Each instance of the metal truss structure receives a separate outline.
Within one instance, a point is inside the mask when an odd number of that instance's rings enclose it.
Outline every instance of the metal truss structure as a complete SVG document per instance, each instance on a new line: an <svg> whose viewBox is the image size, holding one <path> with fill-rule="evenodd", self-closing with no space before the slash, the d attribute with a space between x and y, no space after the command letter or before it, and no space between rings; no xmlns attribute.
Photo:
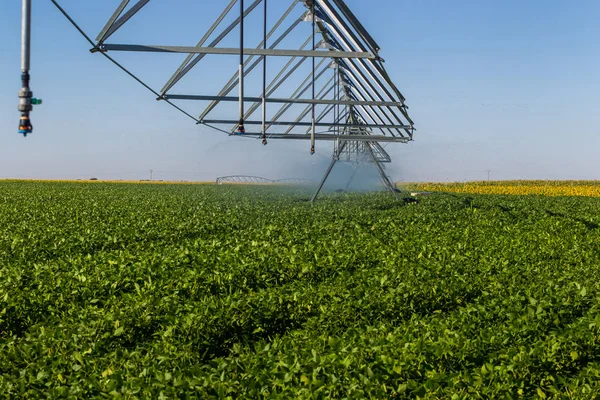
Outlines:
<svg viewBox="0 0 600 400"><path fill-rule="evenodd" d="M226 183L237 183L260 184L264 184L305 185L309 185L314 183L309 180L302 178L289 178L277 180L273 180L266 178L256 176L238 175L233 175L231 176L217 177L215 184L220 185Z"/></svg>
<svg viewBox="0 0 600 400"><path fill-rule="evenodd" d="M273 180L261 177L254 176L238 175L230 176L218 177L215 182L218 186L224 183L239 183L260 184L270 184L274 182Z"/></svg>
<svg viewBox="0 0 600 400"><path fill-rule="evenodd" d="M308 179L302 178L287 178L283 179L280 179L275 182L279 184L292 185L310 185L314 184L314 182Z"/></svg>
<svg viewBox="0 0 600 400"><path fill-rule="evenodd" d="M86 38L92 47L91 52L103 55L156 95L157 100L169 103L202 125L217 129L227 134L260 139L265 146L270 139L309 140L311 154L315 152L315 141L334 141L333 159L313 199L315 200L336 162L371 163L376 166L385 185L396 195L382 164L391 162L390 155L381 147L382 142L407 143L413 139L414 125L408 114L405 99L386 71L379 46L343 0L292 0L287 8L281 7L281 0L223 0L224 10L208 27L196 45L133 44L111 42L112 36L147 7L151 0L122 0L93 41L55 0L50 0ZM179 53L186 57L160 90L152 88L110 56L120 52ZM216 93L186 93L184 81L191 71L207 63L211 55L239 57L239 64L221 90ZM201 105L201 111L194 115L183 110L181 103L192 101ZM258 18L261 26L248 29L244 24L250 18ZM276 4L282 9L273 17L271 12ZM222 44L234 42L237 47L227 47ZM231 103L237 103L237 110L231 110Z"/></svg>

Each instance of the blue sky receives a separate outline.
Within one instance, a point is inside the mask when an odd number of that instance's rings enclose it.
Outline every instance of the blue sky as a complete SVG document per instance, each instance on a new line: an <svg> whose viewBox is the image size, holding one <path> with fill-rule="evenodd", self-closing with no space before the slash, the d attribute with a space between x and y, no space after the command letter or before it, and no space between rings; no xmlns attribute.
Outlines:
<svg viewBox="0 0 600 400"><path fill-rule="evenodd" d="M600 30L600 2L590 0L570 1L505 1L349 0L346 1L380 45L388 72L404 94L417 130L414 143L386 146L395 161L387 169L394 180L455 181L485 179L489 169L491 179L600 179L600 127ZM272 142L265 148L257 141L232 138L198 125L170 107L155 100L154 96L98 55L91 55L89 46L47 0L34 0L33 22L32 91L45 102L31 114L35 133L26 139L17 134L17 95L20 84L20 1L2 0L0 19L0 141L0 177L145 179L153 168L155 179L210 180L222 175L249 174L275 178L319 175L331 157L331 144L319 144L316 155L310 156L308 143ZM194 44L211 21L209 17L224 7L227 1L153 0L121 34L147 43ZM60 2L93 38L120 1L88 1L64 0ZM116 54L116 58L159 88L168 78L180 60ZM215 64L195 76L194 84L207 88L221 67ZM188 7L199 12L180 12Z"/></svg>

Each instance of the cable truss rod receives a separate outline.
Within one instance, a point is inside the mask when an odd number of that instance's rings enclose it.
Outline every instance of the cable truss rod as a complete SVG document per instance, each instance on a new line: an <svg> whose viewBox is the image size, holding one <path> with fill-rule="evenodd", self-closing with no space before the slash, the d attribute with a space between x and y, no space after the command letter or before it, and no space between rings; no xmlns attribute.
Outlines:
<svg viewBox="0 0 600 400"><path fill-rule="evenodd" d="M224 96L231 92L237 86L237 82L232 78L219 93L219 96ZM245 69L245 75L247 76L251 72L260 64L261 60L267 57L260 57L249 67ZM207 115L219 102L218 100L214 100L202 113L201 118ZM277 39L271 47L272 48L287 36L292 29L288 29L284 34ZM273 82L271 82L267 88L267 98L273 91L272 86L281 75L278 75ZM281 72L282 75L297 57L292 57ZM259 105L257 101L256 104L250 107L249 111L246 113L249 115L253 113ZM247 64L250 64L254 56L247 57ZM295 71L301 64L301 62L294 67L292 71ZM297 23L295 22L290 28L294 27ZM268 34L266 38L271 38ZM262 104L262 97L260 102ZM288 76L292 74L290 72Z"/></svg>
<svg viewBox="0 0 600 400"><path fill-rule="evenodd" d="M404 122L397 118L394 122L388 115L384 108L380 106L375 106L367 110L360 106L369 117L373 123L389 123L393 124L397 122L402 124ZM355 83L357 90L366 93L366 99L362 96L358 99L350 99L357 101L386 101L381 94L377 93L378 99L374 98L350 70L343 68L343 75L351 77ZM322 34L325 40L330 36L329 30L324 26L319 25ZM357 61L350 58L346 64L347 64L356 71L364 78L364 76L360 70L356 70L354 65ZM344 37L340 37L340 42L346 46L348 51L356 51L355 48L346 45ZM403 103L399 106L390 106L393 107L397 107L402 111ZM366 60L357 60L366 66ZM395 116L395 112L390 108L386 108ZM375 91L370 82L366 81L367 84ZM390 96L391 101L395 101L394 97ZM380 113L384 115L386 118L381 117ZM340 68L340 64L344 62L338 63L338 68ZM391 131L388 132L393 135ZM328 0L324 0L325 3Z"/></svg>
<svg viewBox="0 0 600 400"><path fill-rule="evenodd" d="M336 105L332 104L324 109L318 117L317 116L316 122L319 123L335 109ZM336 128L338 123L343 120L343 118L339 118L335 116L333 120ZM295 127L289 127L286 133L289 133ZM306 133L309 133L308 129Z"/></svg>
<svg viewBox="0 0 600 400"><path fill-rule="evenodd" d="M351 59L348 63L348 65L351 70L346 74L354 83L359 89L356 93L361 93L365 96L360 96L373 101L385 101L380 91L375 88L372 83L356 65L355 66ZM379 109L385 118L382 118L379 113L373 110L380 120L382 121L386 120L393 123L393 118L388 115L386 111L390 112L394 116L396 121L401 122L401 120L395 112L394 109L389 108L385 109L379 108ZM397 107L402 113L403 109L403 105ZM386 91L380 84L379 89ZM387 92L386 92L391 100L393 97ZM370 72L369 75L376 80ZM364 83L368 86L366 87L362 84ZM371 93L367 88L367 87L371 89Z"/></svg>
<svg viewBox="0 0 600 400"><path fill-rule="evenodd" d="M239 56L240 48L190 47L192 46L171 46L149 45L117 44L104 44L99 47L101 51L119 51L142 52L177 53L202 54L237 55ZM297 57L308 56L306 57L337 58L346 58L375 59L376 57L373 53L365 52L338 51L334 52L319 50L296 50L274 49L250 48L245 48L243 51L245 55L262 56Z"/></svg>
<svg viewBox="0 0 600 400"><path fill-rule="evenodd" d="M101 43L112 35L126 23L130 19L142 9L151 0L140 0L120 18L114 22L113 18L117 12L120 14L126 5L126 3L122 4L119 7L108 22L104 29L98 36L97 40Z"/></svg>
<svg viewBox="0 0 600 400"><path fill-rule="evenodd" d="M307 57L302 57L298 63L281 79L271 88L267 94L268 96L275 92L300 65L309 58ZM312 76L312 72L302 82L291 96L294 98L300 98L310 87L310 80ZM277 121L292 105L290 102L282 106L275 114L272 118L272 121ZM250 117L258 107L259 103L255 103L246 114L246 118ZM329 67L325 67L317 74L316 79L319 79L326 71ZM317 64L317 69L326 61L323 59ZM270 126L266 127L267 131L270 127Z"/></svg>
<svg viewBox="0 0 600 400"><path fill-rule="evenodd" d="M188 54L188 56L180 66L177 72L170 78L161 91L161 95L163 95L169 90L178 82L204 58L205 54ZM212 41L208 45L208 47L213 47L217 45L241 23L241 18L239 17L229 25ZM225 10L205 35L207 39L217 27L230 10L232 9L228 6ZM244 13L244 17L248 16L260 3L263 0L257 0L249 6ZM196 47L202 47L205 41L204 37L197 43ZM233 6L238 0L234 0L229 6Z"/></svg>
<svg viewBox="0 0 600 400"><path fill-rule="evenodd" d="M294 2L290 7L277 22L272 28L270 32L267 35L266 39L270 39L277 30L283 23L296 6ZM273 41L269 48L275 48L281 41L285 39L301 21L301 19L297 19L283 34ZM254 57L252 56L248 56L244 65L244 73L246 76L260 64L261 60L266 57L261 57L250 65ZM237 75L234 75L222 89L219 93L220 96L224 96L230 93L236 86L238 84ZM219 102L217 101L212 101L206 109L201 114L200 119L204 118ZM297 57L293 57L289 61L284 70L288 68ZM272 82L267 88L268 93L266 95L268 98L271 89ZM265 41L264 39L258 47L264 47ZM250 110L254 110L254 106L250 106Z"/></svg>
<svg viewBox="0 0 600 400"><path fill-rule="evenodd" d="M322 127L327 127L338 126L342 128L363 128L367 129L371 128L376 129L410 129L410 125L390 125L368 124L340 124L324 122L315 123L315 126ZM281 121L267 121L266 124L276 126L286 126L290 125L297 126L312 126L312 122L303 122ZM198 122L201 124L237 124L238 120L212 119L205 119ZM245 121L245 125L261 125L263 121Z"/></svg>
<svg viewBox="0 0 600 400"><path fill-rule="evenodd" d="M352 12L347 6L343 0L332 0L336 5L355 28L356 30L370 47L376 51L380 51L380 47L377 43L371 36L369 33L355 16Z"/></svg>
<svg viewBox="0 0 600 400"><path fill-rule="evenodd" d="M406 143L410 141L410 138L402 137L397 137L378 135L341 135L333 134L315 133L315 139L322 141L334 141L338 140L344 142L350 142L354 141L365 142L393 142ZM269 134L269 139L279 139L302 140L311 140L311 134ZM261 133L247 133L242 135L231 134L231 136L247 137L261 139Z"/></svg>
<svg viewBox="0 0 600 400"><path fill-rule="evenodd" d="M336 10L329 5L328 0L323 0L324 12L336 23L330 26L333 33L348 50L354 51L355 48L362 49L358 42L360 41L353 32L340 17ZM391 98L394 98L384 85L375 77L368 64L374 67L379 75L391 88L402 102L406 100L389 77L380 62L360 60L361 65L363 68L384 92ZM399 109L402 115L412 124L412 122L405 108L401 107ZM390 110L397 120L398 118L394 111ZM371 89L377 92L370 82ZM382 100L380 92L376 95ZM411 136L412 132L406 132Z"/></svg>
<svg viewBox="0 0 600 400"><path fill-rule="evenodd" d="M390 108L374 107L366 108L359 105L353 111L360 115L362 119L365 120L364 116L358 112L360 108L369 118L373 124L381 124L385 125L386 123L385 119L381 117L378 111L381 111L386 116L384 110ZM355 94L359 101L367 101L358 90ZM395 124L397 122L393 122L389 117L387 123L391 124ZM403 122L398 119L398 123L403 124ZM370 96L371 101L376 101ZM376 118L371 115L374 114Z"/></svg>
<svg viewBox="0 0 600 400"><path fill-rule="evenodd" d="M329 85L333 79L333 77L328 80L328 81L318 93L316 99L321 100L325 99L334 88L329 86ZM295 120L294 122L299 122L303 120L307 116L311 110L311 105L308 105L303 111ZM322 114L314 121L319 122L323 119ZM325 108L324 112L329 109L333 109L333 105L329 105L329 106ZM291 125L285 133L289 133L294 127ZM289 104L285 107L288 107L292 104ZM309 131L313 128L311 127Z"/></svg>
<svg viewBox="0 0 600 400"><path fill-rule="evenodd" d="M204 44L214 32L231 10L237 1L238 0L232 0L229 4L214 22L197 44L197 47L202 47ZM180 78L181 80L183 70L189 65L190 61L194 58L194 54L189 54L184 61L177 70L171 77L161 90L161 95L164 95Z"/></svg>
<svg viewBox="0 0 600 400"><path fill-rule="evenodd" d="M304 93L310 89L311 85L311 80L319 80L324 74L327 71L328 67L326 66L313 76L313 72L310 73L298 87L291 96L294 98L300 98ZM278 121L292 106L291 102L283 105L272 118L273 121ZM326 61L323 59L316 64L316 68L319 68ZM279 85L284 82L282 81L276 86L280 86ZM309 59L305 57L303 60Z"/></svg>
<svg viewBox="0 0 600 400"><path fill-rule="evenodd" d="M358 106L373 122L385 124L387 119L387 123L404 123L397 116L395 121L387 115L386 109L394 115L396 115L391 107L372 107L366 110L363 106ZM365 89L360 80L356 78L353 73L344 74L351 79L359 90L352 93L357 101L386 101L382 95L376 92L377 98L372 95L369 91Z"/></svg>
<svg viewBox="0 0 600 400"><path fill-rule="evenodd" d="M332 128L335 130L329 130L334 134L340 134L336 130L338 125L340 121L345 120L348 113L347 112L342 115L338 117L334 117L334 120ZM321 122L333 109L335 106L331 105L324 110L319 116L316 120L317 123ZM294 126L290 126L286 131L285 134L289 134L294 128ZM310 134L310 128L307 128L306 134ZM302 118L298 119L299 122L306 114ZM308 112L305 110L306 113Z"/></svg>
<svg viewBox="0 0 600 400"><path fill-rule="evenodd" d="M366 49L359 43L360 39L355 34L353 30L347 26L345 21L340 16L335 9L330 6L328 0L323 0L322 8L326 15L334 21L334 24L329 27L340 42L347 50L352 51L360 50L365 51ZM380 77L386 81L395 90L401 101L406 100L397 89L391 80L380 74ZM370 60L369 63L379 72L384 71L384 70L380 62L374 62ZM362 62L363 68L372 76L372 72L366 62ZM387 95L391 97L390 93L386 91ZM378 84L382 84L377 79Z"/></svg>
<svg viewBox="0 0 600 400"><path fill-rule="evenodd" d="M128 4L130 0L122 0L121 4L119 5L111 17L105 25L101 32L100 32L96 38L96 42L102 42L102 41L105 37L105 35L112 26L117 19L121 14L125 8Z"/></svg>
<svg viewBox="0 0 600 400"><path fill-rule="evenodd" d="M352 59L346 65L350 68L343 71L345 71L344 75L352 81L357 90L354 94L362 100L379 101L386 101L381 92L377 90L369 80L358 67L354 63ZM393 109L389 108L385 109L381 108L376 109L372 109L373 113L376 115L380 122L388 121L386 122L394 123L393 119L386 113L389 112L394 116L396 121L402 122ZM402 106L398 106L398 109L402 110ZM368 86L372 91L367 90ZM389 98L394 99L390 94ZM379 113L383 114L384 118ZM384 89L380 87L383 91Z"/></svg>

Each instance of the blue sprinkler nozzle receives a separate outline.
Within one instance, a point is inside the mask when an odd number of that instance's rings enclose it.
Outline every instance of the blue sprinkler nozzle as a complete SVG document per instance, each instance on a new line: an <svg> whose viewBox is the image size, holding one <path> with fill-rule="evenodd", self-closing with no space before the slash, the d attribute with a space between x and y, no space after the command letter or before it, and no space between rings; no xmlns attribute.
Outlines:
<svg viewBox="0 0 600 400"><path fill-rule="evenodd" d="M240 121L237 128L237 134L240 135L245 134L245 129L243 121Z"/></svg>
<svg viewBox="0 0 600 400"><path fill-rule="evenodd" d="M18 132L23 135L27 137L27 134L32 133L32 129L33 129L30 119L28 115L22 115L20 119Z"/></svg>

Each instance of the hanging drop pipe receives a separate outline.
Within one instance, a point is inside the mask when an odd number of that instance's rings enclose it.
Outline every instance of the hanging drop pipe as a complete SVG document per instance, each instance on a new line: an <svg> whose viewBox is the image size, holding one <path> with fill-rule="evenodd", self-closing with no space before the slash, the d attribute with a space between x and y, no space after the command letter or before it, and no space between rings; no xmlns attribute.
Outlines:
<svg viewBox="0 0 600 400"><path fill-rule="evenodd" d="M30 113L33 107L33 104L39 101L36 99L32 99L32 93L29 86L30 82L30 54L31 32L31 0L22 0L22 24L21 47L21 78L22 86L19 92L19 104L18 109L21 113L18 132L25 136L32 132L33 128L30 119Z"/></svg>
<svg viewBox="0 0 600 400"><path fill-rule="evenodd" d="M334 77L334 98L336 102L334 106L334 121L336 124L334 127L334 133L338 135L339 135L339 124L338 120L339 116L339 104L337 104L339 100L339 95L338 97L339 92L338 88L339 76L339 64L335 62Z"/></svg>
<svg viewBox="0 0 600 400"><path fill-rule="evenodd" d="M267 56L263 56L263 83L262 106L262 144L267 146L266 129L266 86L267 64ZM264 2L264 11L263 20L264 18L263 27L263 49L266 50L267 48L267 0L263 0Z"/></svg>
<svg viewBox="0 0 600 400"><path fill-rule="evenodd" d="M334 99L337 103L337 62L336 64L334 60L334 72L333 87L334 91L333 96ZM337 104L334 104L333 108L334 118L334 123L333 130L334 134L337 134L338 125L337 114ZM334 151L337 150L339 139L334 142Z"/></svg>
<svg viewBox="0 0 600 400"><path fill-rule="evenodd" d="M315 103L312 104L311 113L312 128L311 131L311 155L315 153ZM315 16L315 0L312 0L311 4L312 24L312 50L315 51L316 49L315 34L316 29ZM312 60L312 100L315 101L315 79L316 81L315 72L315 58L313 55Z"/></svg>
<svg viewBox="0 0 600 400"><path fill-rule="evenodd" d="M332 107L333 117L333 124L334 124L330 129L333 133L335 136L336 132L336 112L335 103L330 106ZM335 102L336 99L335 94L335 71L334 74L332 78L333 82L332 85L333 91L332 98ZM335 151L337 147L336 140L333 145Z"/></svg>
<svg viewBox="0 0 600 400"><path fill-rule="evenodd" d="M239 77L239 115L238 134L245 134L244 119L244 13L245 9L244 4L244 0L239 0L240 10L240 46Z"/></svg>
<svg viewBox="0 0 600 400"><path fill-rule="evenodd" d="M22 22L21 65L22 72L29 72L30 68L30 47L31 39L30 41L31 33L31 0L22 0Z"/></svg>

